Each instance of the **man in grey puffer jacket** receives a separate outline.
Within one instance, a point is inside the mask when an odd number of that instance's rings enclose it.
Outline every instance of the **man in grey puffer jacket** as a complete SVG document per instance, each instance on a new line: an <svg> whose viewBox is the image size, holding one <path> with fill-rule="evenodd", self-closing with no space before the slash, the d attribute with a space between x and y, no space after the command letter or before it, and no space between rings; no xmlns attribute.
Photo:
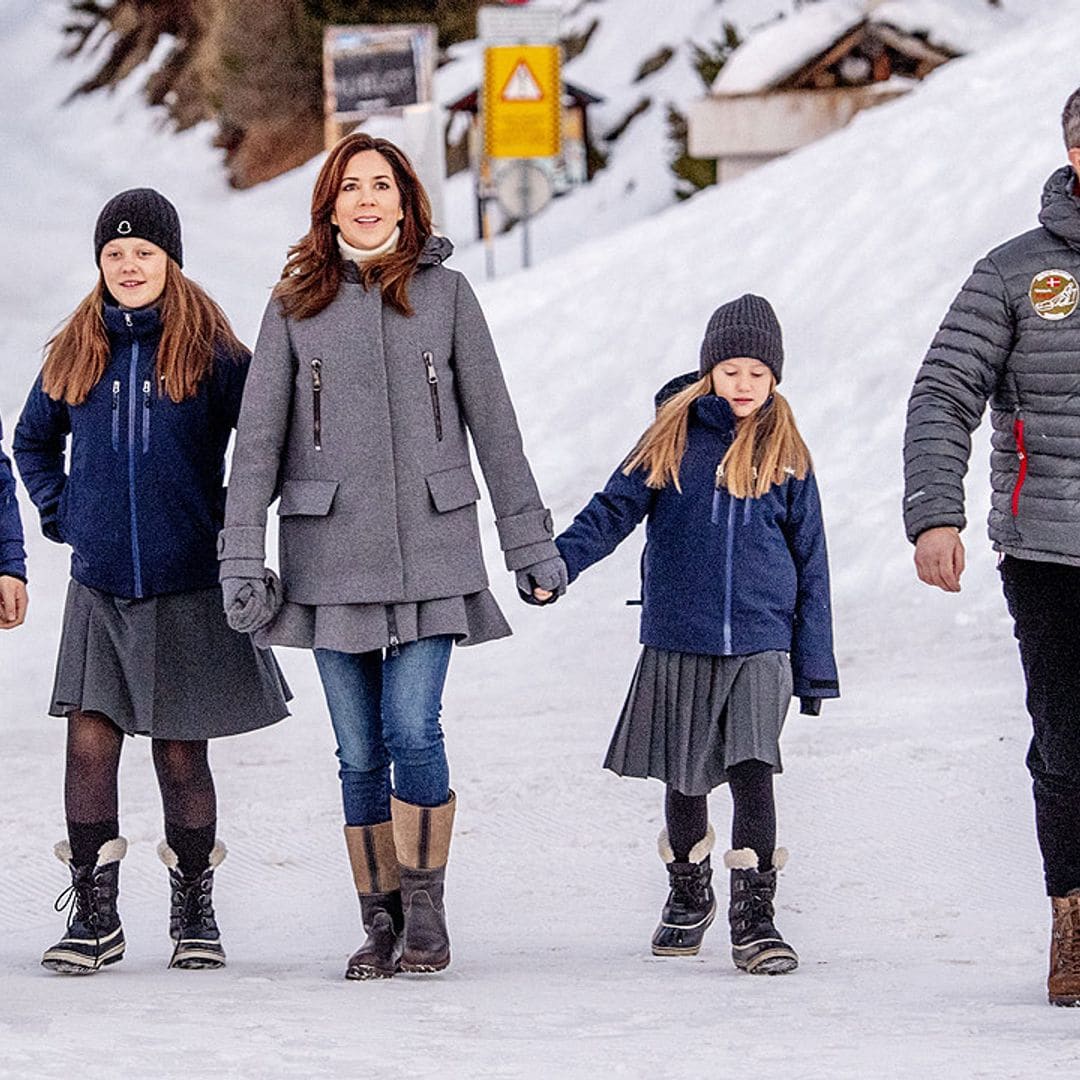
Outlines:
<svg viewBox="0 0 1080 1080"><path fill-rule="evenodd" d="M988 523L1021 653L1034 732L1026 762L1034 781L1037 831L1054 915L1048 993L1051 1004L1080 1005L1080 531L1080 120L1080 88L1069 97L1062 117L1069 164L1052 173L1044 188L1039 227L1007 241L979 261L948 312L917 375L909 403L905 441L905 522L920 580L949 592L959 591L965 551L958 532L965 526L963 486L974 431L989 399L992 419L992 506Z"/></svg>

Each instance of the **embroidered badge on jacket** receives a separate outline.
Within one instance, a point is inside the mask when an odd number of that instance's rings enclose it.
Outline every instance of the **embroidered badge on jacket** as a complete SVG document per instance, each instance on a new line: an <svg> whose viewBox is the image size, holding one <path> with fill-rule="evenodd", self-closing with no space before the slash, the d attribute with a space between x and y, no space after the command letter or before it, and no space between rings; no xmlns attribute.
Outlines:
<svg viewBox="0 0 1080 1080"><path fill-rule="evenodd" d="M1080 288L1075 277L1066 271L1055 269L1049 269L1040 272L1033 277L1029 290L1029 298L1037 315L1049 321L1056 321L1066 318L1075 311L1080 301Z"/></svg>

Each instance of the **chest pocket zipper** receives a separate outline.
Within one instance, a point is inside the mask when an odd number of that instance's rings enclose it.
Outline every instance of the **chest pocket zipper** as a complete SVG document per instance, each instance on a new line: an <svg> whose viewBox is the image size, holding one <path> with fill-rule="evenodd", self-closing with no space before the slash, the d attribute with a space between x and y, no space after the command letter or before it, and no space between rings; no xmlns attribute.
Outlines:
<svg viewBox="0 0 1080 1080"><path fill-rule="evenodd" d="M151 380L145 380L143 384L142 440L142 449L144 454L148 452L150 443L150 418L151 396Z"/></svg>
<svg viewBox="0 0 1080 1080"><path fill-rule="evenodd" d="M438 375L435 369L433 355L430 351L424 351L422 355L426 370L426 376L429 388L436 436L437 441L443 441L443 431L438 382Z"/></svg>
<svg viewBox="0 0 1080 1080"><path fill-rule="evenodd" d="M121 383L119 379L115 379L112 384L111 421L111 433L112 449L117 452L119 448L119 411Z"/></svg>
<svg viewBox="0 0 1080 1080"><path fill-rule="evenodd" d="M322 380L321 373L322 363L321 358L312 358L311 365L313 404L313 434L314 448L317 452L322 450L321 407Z"/></svg>

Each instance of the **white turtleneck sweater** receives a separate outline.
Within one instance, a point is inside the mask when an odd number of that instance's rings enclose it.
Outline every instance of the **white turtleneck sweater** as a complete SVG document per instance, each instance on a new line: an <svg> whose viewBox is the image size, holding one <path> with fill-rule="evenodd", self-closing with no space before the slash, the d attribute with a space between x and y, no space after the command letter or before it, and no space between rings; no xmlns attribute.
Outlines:
<svg viewBox="0 0 1080 1080"><path fill-rule="evenodd" d="M361 266L365 263L382 256L396 251L400 237L400 227L396 227L384 243L373 249L359 249L348 244L339 231L337 238L339 250L343 258L352 261Z"/></svg>

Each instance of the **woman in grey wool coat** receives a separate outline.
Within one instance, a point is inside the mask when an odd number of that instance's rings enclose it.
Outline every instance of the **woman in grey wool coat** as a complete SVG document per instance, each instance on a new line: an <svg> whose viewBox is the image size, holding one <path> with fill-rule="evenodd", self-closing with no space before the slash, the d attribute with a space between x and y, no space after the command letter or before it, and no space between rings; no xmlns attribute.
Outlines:
<svg viewBox="0 0 1080 1080"><path fill-rule="evenodd" d="M438 717L452 643L475 644L511 633L488 587L477 524L478 491L466 438L471 435L494 507L500 544L523 599L556 598L565 589L566 571L552 540L552 524L525 458L518 426L483 314L465 277L442 266L453 245L432 233L430 202L406 156L391 142L355 133L334 146L315 181L309 231L292 249L263 320L242 405L219 555L229 625L255 633L255 641L313 649L337 740L347 845L367 938L348 963L346 977L361 979L444 969L451 959L443 907L443 882L455 805ZM281 581L263 567L267 506L279 497Z"/></svg>

